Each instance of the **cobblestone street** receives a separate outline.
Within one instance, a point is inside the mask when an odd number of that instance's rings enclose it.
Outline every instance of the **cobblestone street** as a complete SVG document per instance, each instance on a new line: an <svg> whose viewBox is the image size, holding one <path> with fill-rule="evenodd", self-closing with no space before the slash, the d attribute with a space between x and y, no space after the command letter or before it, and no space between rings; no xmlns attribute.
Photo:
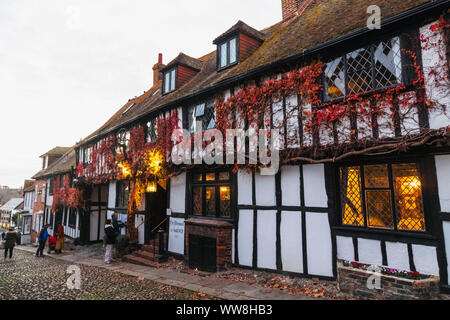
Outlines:
<svg viewBox="0 0 450 320"><path fill-rule="evenodd" d="M149 280L125 275L120 273L96 267L79 265L81 272L81 290L68 290L66 283L70 275L66 273L67 269L71 264L63 261L53 259L49 257L37 258L31 253L15 249L13 260L5 260L1 256L0 265L0 300L24 299L55 300L65 299L94 300L112 299L119 300L188 300L209 299L213 298L204 294L166 285Z"/></svg>

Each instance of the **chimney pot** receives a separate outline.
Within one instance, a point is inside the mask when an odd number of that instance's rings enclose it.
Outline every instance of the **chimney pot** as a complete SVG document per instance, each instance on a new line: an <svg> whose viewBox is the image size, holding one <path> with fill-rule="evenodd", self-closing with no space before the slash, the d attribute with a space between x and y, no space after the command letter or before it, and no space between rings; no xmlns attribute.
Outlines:
<svg viewBox="0 0 450 320"><path fill-rule="evenodd" d="M153 85L156 85L161 79L162 81L162 74L160 70L164 67L163 60L163 55L164 54L160 53L158 55L158 61L153 67Z"/></svg>

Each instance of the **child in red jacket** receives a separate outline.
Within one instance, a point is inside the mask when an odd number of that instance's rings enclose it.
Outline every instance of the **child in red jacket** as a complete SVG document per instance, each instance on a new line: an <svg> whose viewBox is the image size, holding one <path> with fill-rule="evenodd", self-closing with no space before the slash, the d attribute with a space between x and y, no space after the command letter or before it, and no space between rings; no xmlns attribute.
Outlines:
<svg viewBox="0 0 450 320"><path fill-rule="evenodd" d="M49 245L48 254L50 254L52 250L55 251L56 245L56 237L52 236L50 236L49 241Z"/></svg>

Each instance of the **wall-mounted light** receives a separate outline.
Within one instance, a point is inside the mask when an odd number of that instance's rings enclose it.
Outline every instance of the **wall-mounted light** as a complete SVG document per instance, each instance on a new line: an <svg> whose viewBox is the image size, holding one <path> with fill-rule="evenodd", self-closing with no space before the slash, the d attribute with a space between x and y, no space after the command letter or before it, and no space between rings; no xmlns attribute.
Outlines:
<svg viewBox="0 0 450 320"><path fill-rule="evenodd" d="M157 186L156 182L152 182L148 183L146 191L150 193L154 193L157 192Z"/></svg>

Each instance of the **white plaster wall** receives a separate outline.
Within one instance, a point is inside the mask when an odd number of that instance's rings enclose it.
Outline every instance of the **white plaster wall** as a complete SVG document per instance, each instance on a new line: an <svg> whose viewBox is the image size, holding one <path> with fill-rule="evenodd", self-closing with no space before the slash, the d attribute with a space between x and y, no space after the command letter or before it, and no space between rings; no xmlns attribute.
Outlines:
<svg viewBox="0 0 450 320"><path fill-rule="evenodd" d="M273 115L272 120L273 118L273 129L277 129L279 130L280 138L280 145L284 147L284 140L285 142L284 135L284 124L283 126L284 121L283 108L283 102L281 98L279 101L274 101L272 105L272 109Z"/></svg>
<svg viewBox="0 0 450 320"><path fill-rule="evenodd" d="M438 192L440 200L441 211L450 213L450 155L439 155L435 156L435 160L438 186Z"/></svg>
<svg viewBox="0 0 450 320"><path fill-rule="evenodd" d="M183 173L178 176L170 179L170 204L172 212L179 213L185 213L185 207L186 185L186 173Z"/></svg>
<svg viewBox="0 0 450 320"><path fill-rule="evenodd" d="M312 145L312 133L305 128L305 121L303 121L303 142L303 147L308 147ZM302 106L302 112L306 111L311 112L311 104L307 104Z"/></svg>
<svg viewBox="0 0 450 320"><path fill-rule="evenodd" d="M439 270L437 258L437 252L436 247L427 246L421 245L412 245L414 262L416 268L420 273L432 275L439 276Z"/></svg>
<svg viewBox="0 0 450 320"><path fill-rule="evenodd" d="M299 273L303 273L303 263L302 240L302 229L301 212L287 212L283 211L281 215L281 223L280 227L281 239L281 253L283 270L286 271Z"/></svg>
<svg viewBox="0 0 450 320"><path fill-rule="evenodd" d="M297 95L293 95L286 97L286 115L287 141L287 146L290 148L297 148L300 146L299 143L298 119L298 106L297 108L298 102Z"/></svg>
<svg viewBox="0 0 450 320"><path fill-rule="evenodd" d="M314 213L306 212L306 229L308 273L312 275L326 276L333 277L332 254L332 248L331 231L327 213Z"/></svg>
<svg viewBox="0 0 450 320"><path fill-rule="evenodd" d="M253 211L249 210L241 210L239 213L238 239L238 246L239 264L245 266L252 267L253 255Z"/></svg>
<svg viewBox="0 0 450 320"><path fill-rule="evenodd" d="M92 211L90 215L90 241L97 241L98 225L98 211Z"/></svg>
<svg viewBox="0 0 450 320"><path fill-rule="evenodd" d="M431 129L438 129L450 125L450 114L448 110L450 106L450 95L448 91L448 83L442 83L442 76L433 74L436 72L442 72L443 75L446 75L448 71L445 56L445 46L442 41L443 37L442 33L433 33L429 27L437 22L435 21L420 28L420 33L424 38L428 40L431 45L425 48L426 43L421 43L422 47L422 60L427 97L432 101L436 101L447 107L447 109L437 108L430 111L429 121ZM439 58L444 56L444 59ZM444 76L447 80L448 78Z"/></svg>
<svg viewBox="0 0 450 320"><path fill-rule="evenodd" d="M444 221L443 224L443 229L445 245L445 249L447 261L447 269L448 275L450 275L450 221ZM448 283L450 286L450 277L449 277Z"/></svg>
<svg viewBox="0 0 450 320"><path fill-rule="evenodd" d="M314 165L304 165L303 168L305 200L305 205L309 207L328 207L328 200L325 187L324 164L316 164Z"/></svg>
<svg viewBox="0 0 450 320"><path fill-rule="evenodd" d="M271 175L265 176L258 174L255 175L256 199L256 204L262 206L275 206L276 204L275 176L276 175Z"/></svg>
<svg viewBox="0 0 450 320"><path fill-rule="evenodd" d="M247 172L246 170L239 170L237 179L238 181L238 204L241 205L252 205L252 174Z"/></svg>
<svg viewBox="0 0 450 320"><path fill-rule="evenodd" d="M382 265L381 241L376 240L364 239L358 238L358 248L359 262L369 264L380 266Z"/></svg>
<svg viewBox="0 0 450 320"><path fill-rule="evenodd" d="M410 271L409 258L407 244L396 242L386 242L386 248L388 267L400 270Z"/></svg>
<svg viewBox="0 0 450 320"><path fill-rule="evenodd" d="M175 253L183 255L184 254L184 250L185 242L184 244L185 236L185 219L179 218L170 217L169 224L169 244L168 248L169 252Z"/></svg>
<svg viewBox="0 0 450 320"><path fill-rule="evenodd" d="M281 181L282 201L283 206L301 206L300 197L300 166L283 166L281 169Z"/></svg>
<svg viewBox="0 0 450 320"><path fill-rule="evenodd" d="M139 244L144 244L145 240L145 215L141 214L136 214L135 221L135 228L139 229L138 230L138 240Z"/></svg>
<svg viewBox="0 0 450 320"><path fill-rule="evenodd" d="M257 248L258 264L258 268L272 269L276 269L276 211L264 211L258 210L257 229L257 238L258 243Z"/></svg>
<svg viewBox="0 0 450 320"><path fill-rule="evenodd" d="M116 206L116 197L117 187L117 183L116 181L112 181L109 183L108 202L108 208L115 208Z"/></svg>
<svg viewBox="0 0 450 320"><path fill-rule="evenodd" d="M337 236L336 242L337 244L337 258L341 260L351 261L351 262L355 260L354 254L354 250L353 239L349 237L347 237Z"/></svg>

